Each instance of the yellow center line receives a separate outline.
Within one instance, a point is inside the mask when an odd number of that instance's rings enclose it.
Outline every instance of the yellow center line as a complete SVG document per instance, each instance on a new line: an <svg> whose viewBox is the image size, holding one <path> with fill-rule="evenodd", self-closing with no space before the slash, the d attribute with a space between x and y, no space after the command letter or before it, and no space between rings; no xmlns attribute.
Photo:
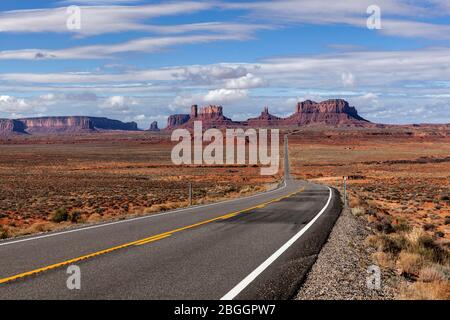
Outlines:
<svg viewBox="0 0 450 320"><path fill-rule="evenodd" d="M183 227L159 234L127 243L106 249L82 256L47 266L5 278L0 279L0 284L10 282L18 279L37 274L71 264L101 255L132 246L137 246L142 245L166 238L178 232L190 229L216 221L228 219L242 213L244 213L255 209L262 208L269 204L280 201L305 190L302 188L297 191L289 194L246 209L233 212L211 219L203 221L187 226Z"/></svg>

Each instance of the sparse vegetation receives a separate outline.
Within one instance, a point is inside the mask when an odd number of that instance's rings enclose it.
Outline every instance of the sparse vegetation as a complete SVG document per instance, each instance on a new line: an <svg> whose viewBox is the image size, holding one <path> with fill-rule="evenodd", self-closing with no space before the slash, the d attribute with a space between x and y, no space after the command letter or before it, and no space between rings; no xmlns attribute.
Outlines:
<svg viewBox="0 0 450 320"><path fill-rule="evenodd" d="M58 223L68 220L69 216L67 209L68 208L62 207L61 207L54 212L51 218L52 221Z"/></svg>
<svg viewBox="0 0 450 320"><path fill-rule="evenodd" d="M236 166L232 168L225 166L216 166L184 167L174 166L170 160L171 144L168 137L137 132L125 137L121 134L108 133L92 135L43 137L35 136L14 137L7 141L0 139L0 200L0 237L10 237L37 232L42 232L57 228L65 228L73 224L120 219L132 215L146 214L188 206L188 182L192 182L194 189L194 204L206 203L265 190L265 185L279 181L278 176L259 176L259 167Z"/></svg>

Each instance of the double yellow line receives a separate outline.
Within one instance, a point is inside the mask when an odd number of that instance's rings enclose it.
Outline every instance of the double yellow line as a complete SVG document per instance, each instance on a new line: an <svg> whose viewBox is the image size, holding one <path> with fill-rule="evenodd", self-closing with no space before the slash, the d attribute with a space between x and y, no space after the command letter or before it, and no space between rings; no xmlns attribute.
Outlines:
<svg viewBox="0 0 450 320"><path fill-rule="evenodd" d="M303 188L295 192L289 194L263 203L249 208L233 212L211 219L203 221L156 235L117 246L106 249L82 256L47 266L5 278L0 279L0 284L10 282L22 278L38 274L47 271L88 259L101 255L129 247L134 246L139 246L160 240L168 237L175 233L204 225L216 221L228 219L237 215L243 213L256 209L262 208L269 204L280 201L300 192L301 192L305 189Z"/></svg>

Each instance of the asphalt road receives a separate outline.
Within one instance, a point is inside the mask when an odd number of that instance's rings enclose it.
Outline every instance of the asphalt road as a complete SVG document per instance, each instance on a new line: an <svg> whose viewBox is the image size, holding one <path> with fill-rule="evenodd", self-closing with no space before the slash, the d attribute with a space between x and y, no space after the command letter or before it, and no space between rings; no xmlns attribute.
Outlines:
<svg viewBox="0 0 450 320"><path fill-rule="evenodd" d="M340 212L341 204L336 192L328 187L297 181L289 181L285 186L274 191L246 198L159 214L72 230L0 242L0 299L288 299L294 295L321 248ZM81 289L68 290L66 283L68 277L67 268L71 265L79 266L81 273Z"/></svg>

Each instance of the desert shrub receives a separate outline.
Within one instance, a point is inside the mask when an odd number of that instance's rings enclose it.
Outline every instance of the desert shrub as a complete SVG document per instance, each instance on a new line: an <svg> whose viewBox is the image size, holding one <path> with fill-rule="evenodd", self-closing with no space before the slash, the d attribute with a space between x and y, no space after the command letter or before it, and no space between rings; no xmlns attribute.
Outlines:
<svg viewBox="0 0 450 320"><path fill-rule="evenodd" d="M418 275L423 263L423 259L422 258L419 254L406 252L407 251L405 251L400 252L400 253L396 263L397 267L398 267L401 274L410 276L411 275L417 276Z"/></svg>
<svg viewBox="0 0 450 320"><path fill-rule="evenodd" d="M8 236L8 230L6 229L1 225L0 226L0 239L4 239L8 238L9 234Z"/></svg>
<svg viewBox="0 0 450 320"><path fill-rule="evenodd" d="M450 300L450 285L448 281L435 281L427 283L419 281L414 283L405 285L401 288L400 299L422 300Z"/></svg>
<svg viewBox="0 0 450 320"><path fill-rule="evenodd" d="M373 261L379 266L385 268L391 268L392 266L392 257L390 254L380 251L378 251L374 253L373 252L372 257Z"/></svg>
<svg viewBox="0 0 450 320"><path fill-rule="evenodd" d="M51 219L54 222L59 223L65 221L67 221L69 217L67 210L65 207L61 207L54 212Z"/></svg>
<svg viewBox="0 0 450 320"><path fill-rule="evenodd" d="M432 265L434 266L427 266L421 269L419 273L419 279L417 280L424 282L445 281L446 277L444 271L442 270L442 266L436 265Z"/></svg>
<svg viewBox="0 0 450 320"><path fill-rule="evenodd" d="M381 234L369 237L366 241L373 246L377 248L377 250L386 253L394 255L398 255L401 251L407 247L407 241L403 236L399 235L392 235Z"/></svg>
<svg viewBox="0 0 450 320"><path fill-rule="evenodd" d="M97 213L93 213L95 214L91 214L88 219L88 222L97 222L101 220L101 215Z"/></svg>
<svg viewBox="0 0 450 320"><path fill-rule="evenodd" d="M441 201L448 201L449 200L449 196L447 195L442 195L440 198Z"/></svg>
<svg viewBox="0 0 450 320"><path fill-rule="evenodd" d="M380 221L377 221L373 223L374 228L378 231L381 232L388 234L393 233L395 230L391 223L388 219L384 218Z"/></svg>
<svg viewBox="0 0 450 320"><path fill-rule="evenodd" d="M416 240L417 235L412 237L416 241L410 241L408 247L408 252L415 253L420 255L426 259L432 262L444 265L449 264L450 260L449 256L449 252L434 241L434 239L430 236L425 234L421 234Z"/></svg>
<svg viewBox="0 0 450 320"><path fill-rule="evenodd" d="M351 210L352 214L356 216L360 216L364 215L365 211L363 207L353 207Z"/></svg>
<svg viewBox="0 0 450 320"><path fill-rule="evenodd" d="M430 223L427 223L423 225L423 229L426 231L434 230L436 228L435 225L434 225Z"/></svg>
<svg viewBox="0 0 450 320"><path fill-rule="evenodd" d="M76 223L81 220L81 212L77 211L75 211L70 214L70 220L72 223Z"/></svg>
<svg viewBox="0 0 450 320"><path fill-rule="evenodd" d="M441 231L437 231L436 233L435 231L435 236L438 237L442 238L446 235Z"/></svg>
<svg viewBox="0 0 450 320"><path fill-rule="evenodd" d="M408 232L411 230L411 226L410 225L406 220L402 219L398 219L396 224L394 225L393 226L396 232Z"/></svg>

